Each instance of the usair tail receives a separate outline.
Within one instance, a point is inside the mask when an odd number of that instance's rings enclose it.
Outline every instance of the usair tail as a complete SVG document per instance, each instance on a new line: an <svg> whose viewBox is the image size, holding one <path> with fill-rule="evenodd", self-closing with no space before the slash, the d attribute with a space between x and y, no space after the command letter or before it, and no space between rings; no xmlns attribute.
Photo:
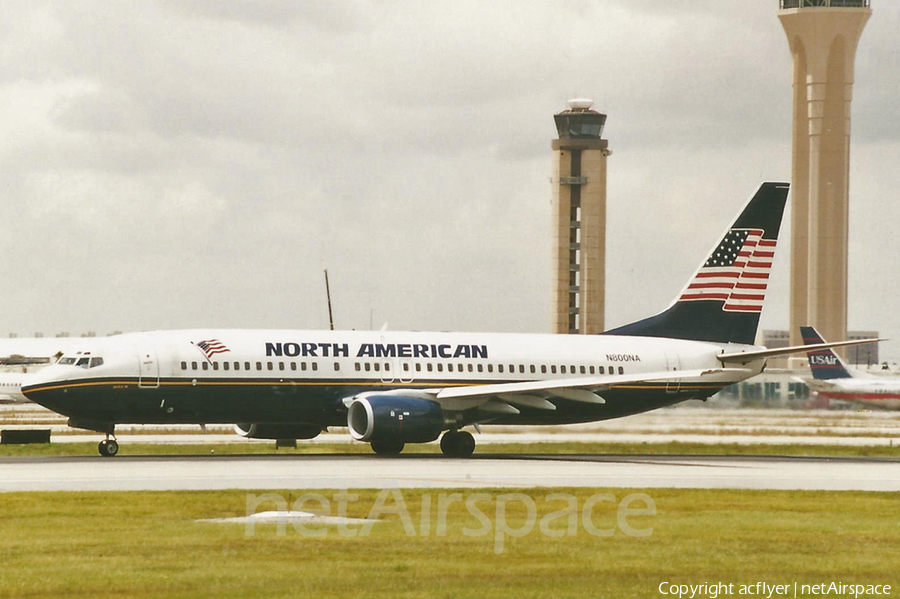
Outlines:
<svg viewBox="0 0 900 599"><path fill-rule="evenodd" d="M727 343L754 344L765 296L789 188L787 183L765 182L759 189L734 222L727 230L667 310L654 316L608 331L603 334L660 337Z"/></svg>
<svg viewBox="0 0 900 599"><path fill-rule="evenodd" d="M814 378L818 380L829 380L853 378L852 374L837 354L832 350L828 348L807 352L808 361ZM814 327L803 325L800 329L804 344L809 345L826 343Z"/></svg>

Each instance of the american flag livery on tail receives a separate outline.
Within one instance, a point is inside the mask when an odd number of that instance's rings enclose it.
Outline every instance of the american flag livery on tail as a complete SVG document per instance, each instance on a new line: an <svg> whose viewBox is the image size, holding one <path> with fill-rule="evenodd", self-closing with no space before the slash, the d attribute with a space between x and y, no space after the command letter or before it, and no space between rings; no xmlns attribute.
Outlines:
<svg viewBox="0 0 900 599"><path fill-rule="evenodd" d="M759 320L763 306L789 187L788 183L764 183L739 215L667 310L655 316L609 331L605 334L662 337L729 343L754 344Z"/></svg>
<svg viewBox="0 0 900 599"><path fill-rule="evenodd" d="M690 301L707 300L724 301L723 310L737 312L761 312L772 265L777 240L764 238L765 231L758 229L731 229L690 282L678 301Z"/></svg>

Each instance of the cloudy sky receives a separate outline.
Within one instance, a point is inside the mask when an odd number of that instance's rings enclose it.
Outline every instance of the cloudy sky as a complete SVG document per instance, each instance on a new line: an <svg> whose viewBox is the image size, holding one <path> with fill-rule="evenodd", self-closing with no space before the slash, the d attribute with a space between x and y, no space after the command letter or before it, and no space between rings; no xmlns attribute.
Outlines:
<svg viewBox="0 0 900 599"><path fill-rule="evenodd" d="M550 324L550 140L555 134L552 118L571 96L588 96L609 116L605 134L614 152L609 164L607 325L617 325L656 312L669 304L740 206L763 180L789 180L791 61L774 0L662 0L529 2L195 1L162 0L139 3L75 1L0 3L0 335L193 327L327 328L323 268L329 268L337 327L415 329L547 332ZM851 161L850 328L873 329L900 340L900 237L900 114L900 2L873 0L874 13L860 43L854 92ZM788 273L784 243L763 322L765 328L787 328ZM885 345L882 352L900 358L899 342Z"/></svg>

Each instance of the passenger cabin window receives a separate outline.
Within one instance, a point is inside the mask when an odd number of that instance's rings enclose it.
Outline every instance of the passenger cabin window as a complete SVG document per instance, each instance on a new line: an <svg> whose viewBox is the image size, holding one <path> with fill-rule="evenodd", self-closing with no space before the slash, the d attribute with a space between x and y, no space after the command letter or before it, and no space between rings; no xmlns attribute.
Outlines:
<svg viewBox="0 0 900 599"><path fill-rule="evenodd" d="M595 374L595 368L592 364L589 368L589 370L590 374Z"/></svg>
<svg viewBox="0 0 900 599"><path fill-rule="evenodd" d="M599 366L598 369L599 374L605 374L605 369L603 366Z"/></svg>
<svg viewBox="0 0 900 599"><path fill-rule="evenodd" d="M262 370L262 364L261 362L257 362L256 365L256 369L259 370L257 371Z"/></svg>
<svg viewBox="0 0 900 599"><path fill-rule="evenodd" d="M285 370L285 366L284 362L279 362L278 365L279 365L279 369L280 371L284 371Z"/></svg>
<svg viewBox="0 0 900 599"><path fill-rule="evenodd" d="M428 372L432 372L433 370L433 365L432 363L428 363L426 366L426 368Z"/></svg>
<svg viewBox="0 0 900 599"><path fill-rule="evenodd" d="M442 363L438 363L437 366L437 371L439 372L443 372L443 365Z"/></svg>
<svg viewBox="0 0 900 599"><path fill-rule="evenodd" d="M355 363L355 369L357 372L361 371L361 364L359 363Z"/></svg>
<svg viewBox="0 0 900 599"><path fill-rule="evenodd" d="M334 369L335 371L339 371L340 369L340 363L338 362L334 362Z"/></svg>
<svg viewBox="0 0 900 599"><path fill-rule="evenodd" d="M229 370L230 368L230 363L226 362L224 362L223 365L223 369L225 370Z"/></svg>
<svg viewBox="0 0 900 599"><path fill-rule="evenodd" d="M621 374L619 375L624 374L624 367L620 366L619 368L618 366L618 373Z"/></svg>
<svg viewBox="0 0 900 599"><path fill-rule="evenodd" d="M311 365L311 367L313 371L317 371L318 368L318 364L314 362Z"/></svg>
<svg viewBox="0 0 900 599"><path fill-rule="evenodd" d="M300 365L301 372L302 371L306 371L307 369L307 365L305 362L301 362Z"/></svg>
<svg viewBox="0 0 900 599"><path fill-rule="evenodd" d="M290 364L290 368L292 371L296 371L297 369L297 363L295 362L291 362Z"/></svg>
<svg viewBox="0 0 900 599"><path fill-rule="evenodd" d="M187 370L187 363L184 361L182 361L181 364L181 369L183 370Z"/></svg>
<svg viewBox="0 0 900 599"><path fill-rule="evenodd" d="M370 363L365 363L365 371L369 372L371 370L371 366Z"/></svg>
<svg viewBox="0 0 900 599"><path fill-rule="evenodd" d="M208 363L204 362L202 364L202 370L206 371L210 368L209 367Z"/></svg>
<svg viewBox="0 0 900 599"><path fill-rule="evenodd" d="M490 373L494 372L493 371L493 366L492 364L488 364L487 367L487 371Z"/></svg>
<svg viewBox="0 0 900 599"><path fill-rule="evenodd" d="M581 367L580 365L580 373L582 374L586 374L586 367L582 365Z"/></svg>
<svg viewBox="0 0 900 599"><path fill-rule="evenodd" d="M536 373L536 369L535 365L530 365L530 373L534 374Z"/></svg>
<svg viewBox="0 0 900 599"><path fill-rule="evenodd" d="M248 371L251 370L251 363L249 362L245 362L244 365L244 369Z"/></svg>
<svg viewBox="0 0 900 599"><path fill-rule="evenodd" d="M504 371L504 366L503 364L499 364L498 367L498 373L503 373Z"/></svg>
<svg viewBox="0 0 900 599"><path fill-rule="evenodd" d="M519 365L519 372L520 374L524 374L525 372L525 366L523 365Z"/></svg>
<svg viewBox="0 0 900 599"><path fill-rule="evenodd" d="M468 372L473 372L473 366L471 363L467 365Z"/></svg>
<svg viewBox="0 0 900 599"><path fill-rule="evenodd" d="M546 374L547 372L547 366L545 365L541 365L541 372L542 374Z"/></svg>
<svg viewBox="0 0 900 599"><path fill-rule="evenodd" d="M212 364L213 370L217 371L219 369L219 365L218 363L214 363Z"/></svg>
<svg viewBox="0 0 900 599"><path fill-rule="evenodd" d="M564 366L563 364L560 368L560 372L563 374L566 374L567 372L565 364Z"/></svg>
<svg viewBox="0 0 900 599"><path fill-rule="evenodd" d="M240 362L234 362L234 370L240 370L241 368Z"/></svg>
<svg viewBox="0 0 900 599"><path fill-rule="evenodd" d="M421 363L416 363L415 366L415 371L417 372L421 372Z"/></svg>
<svg viewBox="0 0 900 599"><path fill-rule="evenodd" d="M556 365L551 365L550 369L552 374L556 374L557 369Z"/></svg>
<svg viewBox="0 0 900 599"><path fill-rule="evenodd" d="M194 361L194 362L191 363L191 369L196 371L198 368L198 363Z"/></svg>
<svg viewBox="0 0 900 599"><path fill-rule="evenodd" d="M274 366L272 362L267 362L267 368L270 372L271 371L274 369Z"/></svg>
<svg viewBox="0 0 900 599"><path fill-rule="evenodd" d="M478 364L477 366L477 370L479 373L483 372L483 366L482 364Z"/></svg>
<svg viewBox="0 0 900 599"><path fill-rule="evenodd" d="M374 370L377 372L379 372L381 367L380 363L377 363L377 361L374 365Z"/></svg>

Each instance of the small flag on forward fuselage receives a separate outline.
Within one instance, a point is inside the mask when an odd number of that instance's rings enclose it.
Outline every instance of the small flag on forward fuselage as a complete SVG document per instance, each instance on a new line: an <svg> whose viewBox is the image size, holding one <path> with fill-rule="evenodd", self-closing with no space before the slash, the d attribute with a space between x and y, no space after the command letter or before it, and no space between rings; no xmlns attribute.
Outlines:
<svg viewBox="0 0 900 599"><path fill-rule="evenodd" d="M231 351L217 339L213 339L211 340L206 340L198 342L195 344L206 356L209 360L213 355Z"/></svg>

